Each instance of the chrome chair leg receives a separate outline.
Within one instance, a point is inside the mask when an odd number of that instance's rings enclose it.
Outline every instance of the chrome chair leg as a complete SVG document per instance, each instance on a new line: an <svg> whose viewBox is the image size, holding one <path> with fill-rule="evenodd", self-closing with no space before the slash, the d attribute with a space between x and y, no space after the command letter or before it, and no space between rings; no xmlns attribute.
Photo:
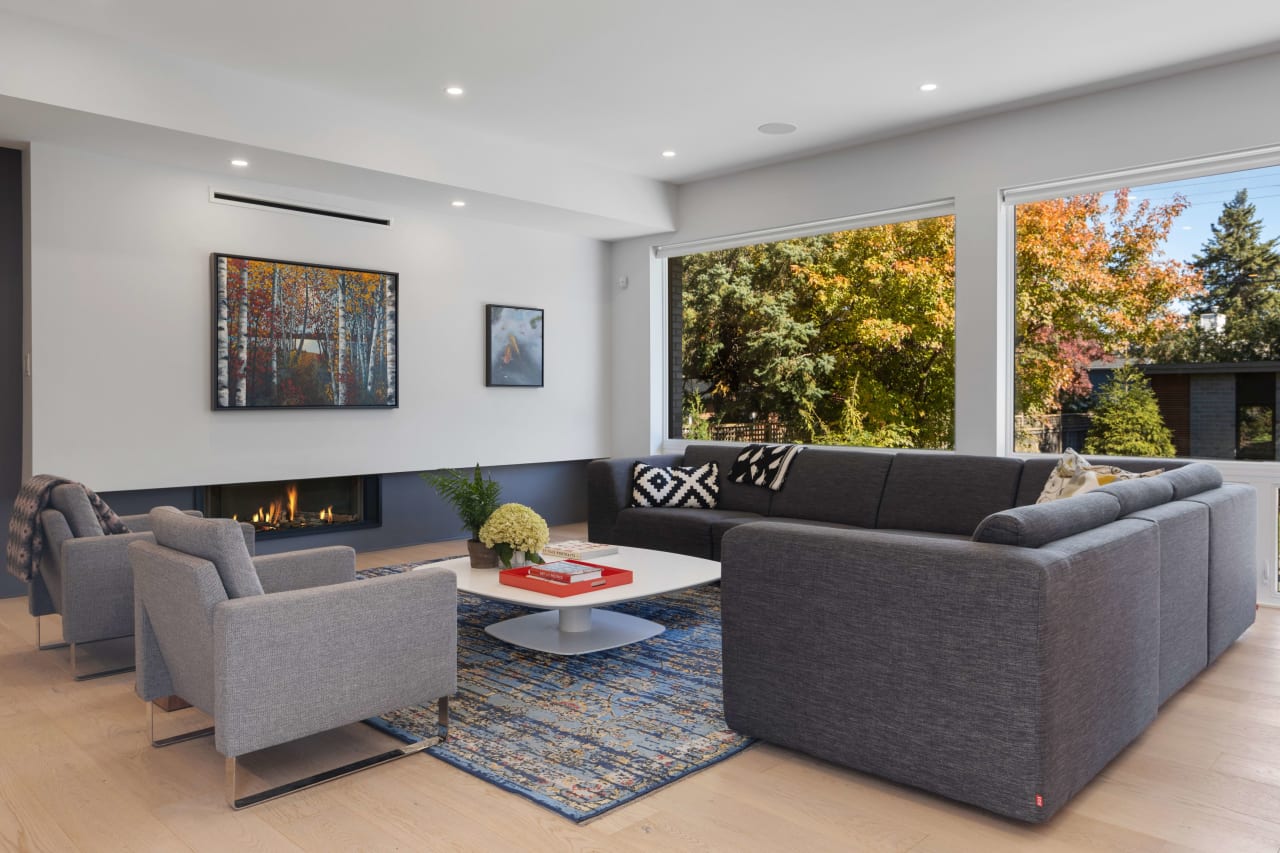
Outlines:
<svg viewBox="0 0 1280 853"><path fill-rule="evenodd" d="M235 810L249 807L398 759L421 752L444 741L447 735L448 719L448 697L441 697L438 701L438 735L376 755L241 797L237 796L237 757L225 757L224 774L225 796L229 806Z"/></svg>
<svg viewBox="0 0 1280 853"><path fill-rule="evenodd" d="M70 646L66 641L47 644L42 644L42 617L37 615L37 646L38 650L50 650L64 648Z"/></svg>
<svg viewBox="0 0 1280 853"><path fill-rule="evenodd" d="M79 673L77 662L77 643L70 643L70 659L72 676L75 681L85 681L122 673L136 671L136 664L106 669L83 674Z"/></svg>
<svg viewBox="0 0 1280 853"><path fill-rule="evenodd" d="M159 748L170 746L179 743L212 735L215 731L214 727L208 727L171 736L165 738L157 739L155 735L155 706L153 702L147 700L147 718L149 737L152 746Z"/></svg>

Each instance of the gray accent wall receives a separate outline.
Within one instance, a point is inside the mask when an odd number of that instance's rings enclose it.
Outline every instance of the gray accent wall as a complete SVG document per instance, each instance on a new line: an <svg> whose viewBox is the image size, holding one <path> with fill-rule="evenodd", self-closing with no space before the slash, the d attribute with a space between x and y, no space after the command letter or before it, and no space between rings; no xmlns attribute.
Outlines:
<svg viewBox="0 0 1280 853"><path fill-rule="evenodd" d="M0 147L0 401L4 401L0 408L0 522L6 535L13 502L22 480L23 362L23 244L22 151ZM0 598L26 594L26 585L4 571L0 571Z"/></svg>
<svg viewBox="0 0 1280 853"><path fill-rule="evenodd" d="M381 476L382 523L380 527L305 536L294 536L260 543L257 552L266 554L332 545L348 545L359 551L377 550L466 537L455 514L416 473L394 473ZM502 501L522 503L534 508L551 526L585 521L587 512L586 477L587 460L569 461L481 468L502 486ZM159 505L172 505L184 510L196 507L197 489L202 487L106 492L101 495L119 514L141 513Z"/></svg>

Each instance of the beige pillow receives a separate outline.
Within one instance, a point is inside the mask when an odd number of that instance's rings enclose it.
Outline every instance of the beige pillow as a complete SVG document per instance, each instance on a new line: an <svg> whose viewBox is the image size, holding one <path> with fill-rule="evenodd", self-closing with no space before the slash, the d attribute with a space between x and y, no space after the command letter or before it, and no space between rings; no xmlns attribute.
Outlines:
<svg viewBox="0 0 1280 853"><path fill-rule="evenodd" d="M1163 473L1163 468L1141 473L1131 472L1114 466L1104 465L1094 465L1073 449L1068 449L1048 479L1036 503L1044 503L1087 493L1100 487L1116 481L1148 477Z"/></svg>

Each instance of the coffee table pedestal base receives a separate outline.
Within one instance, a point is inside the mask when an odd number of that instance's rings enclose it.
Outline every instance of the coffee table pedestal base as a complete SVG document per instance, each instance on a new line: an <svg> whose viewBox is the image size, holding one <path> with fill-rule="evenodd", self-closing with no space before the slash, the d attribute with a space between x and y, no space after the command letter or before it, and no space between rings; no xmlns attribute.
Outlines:
<svg viewBox="0 0 1280 853"><path fill-rule="evenodd" d="M575 655L605 650L644 640L662 633L666 627L654 622L618 612L587 607L568 607L518 617L488 626L484 630L492 636L513 645L554 654Z"/></svg>

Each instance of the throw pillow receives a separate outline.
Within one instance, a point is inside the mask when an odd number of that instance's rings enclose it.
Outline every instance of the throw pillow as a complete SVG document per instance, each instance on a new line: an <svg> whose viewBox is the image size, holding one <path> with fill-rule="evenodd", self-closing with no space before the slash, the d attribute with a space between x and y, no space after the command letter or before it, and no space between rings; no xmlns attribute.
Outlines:
<svg viewBox="0 0 1280 853"><path fill-rule="evenodd" d="M1048 479L1045 486L1037 500L1037 504L1084 494L1113 482L1154 476L1164 472L1163 468L1140 473L1128 471L1115 466L1090 464L1088 460L1073 449L1068 449Z"/></svg>
<svg viewBox="0 0 1280 853"><path fill-rule="evenodd" d="M672 467L660 467L638 462L633 465L631 505L636 507L659 508L695 508L714 509L718 501L719 489L717 462L709 462L697 467L680 466Z"/></svg>
<svg viewBox="0 0 1280 853"><path fill-rule="evenodd" d="M778 491L783 487L790 466L794 458L803 448L797 445L750 444L737 456L730 472L729 479L736 483L748 483Z"/></svg>

